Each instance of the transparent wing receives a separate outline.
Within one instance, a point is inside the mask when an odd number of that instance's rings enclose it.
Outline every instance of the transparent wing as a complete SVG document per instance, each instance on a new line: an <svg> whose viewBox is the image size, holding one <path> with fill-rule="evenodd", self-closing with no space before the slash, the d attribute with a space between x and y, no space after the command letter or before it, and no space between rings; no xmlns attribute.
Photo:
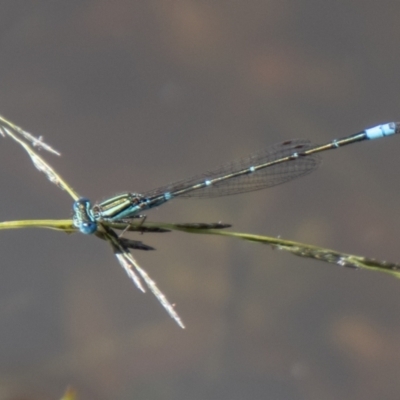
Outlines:
<svg viewBox="0 0 400 400"><path fill-rule="evenodd" d="M150 191L143 194L144 197L149 198L160 195L167 192L172 193L190 187L208 180L212 180L216 178L225 177L225 178L208 186L181 194L177 194L181 197L217 197L259 190L281 184L309 173L316 169L320 163L320 157L317 155L309 155L292 159L281 162L277 161L289 157L295 153L300 153L315 146L308 140L296 139L273 145L262 151L253 154L247 157L225 164L215 169L193 177L189 179L179 181ZM230 176L237 172L268 163L272 164L254 172L237 176Z"/></svg>

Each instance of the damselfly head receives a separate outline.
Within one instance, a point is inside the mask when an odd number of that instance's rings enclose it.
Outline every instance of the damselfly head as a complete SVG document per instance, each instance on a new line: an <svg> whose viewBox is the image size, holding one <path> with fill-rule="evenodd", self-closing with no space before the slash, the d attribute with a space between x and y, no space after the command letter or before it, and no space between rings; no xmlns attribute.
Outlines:
<svg viewBox="0 0 400 400"><path fill-rule="evenodd" d="M87 234L93 234L97 229L97 222L93 218L91 214L91 205L90 200L85 198L81 198L74 202L73 207L73 213L74 211L73 220L74 226L79 229L82 233Z"/></svg>

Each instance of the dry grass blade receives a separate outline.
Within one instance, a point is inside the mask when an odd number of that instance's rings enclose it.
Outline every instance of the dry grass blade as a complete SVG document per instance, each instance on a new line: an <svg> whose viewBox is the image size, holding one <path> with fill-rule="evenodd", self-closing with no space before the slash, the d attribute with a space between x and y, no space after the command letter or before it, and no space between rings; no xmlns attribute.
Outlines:
<svg viewBox="0 0 400 400"><path fill-rule="evenodd" d="M34 151L30 145L19 138L9 129L3 126L1 129L2 135L6 134L23 147L30 157L34 165L39 171L44 173L51 182L56 185L63 190L67 191L74 200L79 200L79 195L73 190L71 186L67 184L59 174L55 172L55 170Z"/></svg>
<svg viewBox="0 0 400 400"><path fill-rule="evenodd" d="M61 220L32 220L10 221L6 221L0 222L0 230L12 229L33 228L42 228L55 230L62 231L66 233L70 233L77 232L77 228L73 225L73 221L70 219L65 219Z"/></svg>
<svg viewBox="0 0 400 400"><path fill-rule="evenodd" d="M199 230L184 228L177 226L168 226L169 229L174 229L191 233L211 234L238 238L243 240L261 243L269 245L274 249L286 251L298 256L314 259L337 265L344 267L377 271L388 273L400 279L400 264L385 261L381 261L361 256L344 253L329 249L297 242L266 236L218 230Z"/></svg>
<svg viewBox="0 0 400 400"><path fill-rule="evenodd" d="M113 230L103 225L103 231L100 230L96 235L106 239L110 243L117 258L120 264L139 289L144 292L146 292L138 275L138 273L150 290L167 312L176 322L181 328L185 328L184 324L172 305L156 284L150 277L145 270L141 268L133 257L128 248L124 245L124 241L119 238Z"/></svg>
<svg viewBox="0 0 400 400"><path fill-rule="evenodd" d="M11 130L22 137L29 142L35 147L45 150L54 154L60 156L60 153L44 142L42 137L37 138L21 128L4 118L4 117L0 116L0 134L5 137L7 133L6 130Z"/></svg>
<svg viewBox="0 0 400 400"><path fill-rule="evenodd" d="M388 273L400 279L400 263L387 262L361 256L344 253L329 249L302 243L282 239L273 237L212 229L197 228L197 224L178 224L154 222L146 222L139 226L135 223L128 227L129 231L161 232L174 230L188 233L201 234L208 234L231 237L248 241L256 242L268 245L275 249L286 251L298 256L317 260L345 267L360 269L364 269ZM71 219L67 220L38 220L8 221L0 222L0 230L10 229L33 228L46 228L71 233L78 232ZM128 248L134 247L138 249L147 250L153 249L145 244L143 249L140 242L130 246L130 239L120 238L113 232L118 241L114 242L100 234L96 236L111 243L115 252L119 249L121 254L125 254L121 247L126 249L127 254L130 254ZM126 230L126 223L106 223L103 228L109 228L120 230ZM124 269L131 269L132 265L136 268L130 259L123 255L123 261L118 257L120 262L128 263L123 265ZM133 279L131 273L127 274ZM215 224L205 224L212 226Z"/></svg>

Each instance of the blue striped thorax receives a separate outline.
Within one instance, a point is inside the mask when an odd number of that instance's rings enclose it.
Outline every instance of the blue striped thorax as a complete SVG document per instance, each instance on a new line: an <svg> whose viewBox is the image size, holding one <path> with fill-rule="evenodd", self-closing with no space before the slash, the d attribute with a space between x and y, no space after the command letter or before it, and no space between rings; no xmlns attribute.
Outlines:
<svg viewBox="0 0 400 400"><path fill-rule="evenodd" d="M149 208L148 199L137 193L125 193L113 197L95 205L92 207L90 200L83 198L76 201L73 206L74 215L73 218L74 225L84 234L91 234L97 231L97 223L103 221L119 221L125 219L138 217L139 212Z"/></svg>
<svg viewBox="0 0 400 400"><path fill-rule="evenodd" d="M142 195L135 193L125 193L113 197L102 202L94 205L91 211L94 219L97 220L109 220L113 221L122 219L127 218L131 218L142 210L147 208L146 199Z"/></svg>

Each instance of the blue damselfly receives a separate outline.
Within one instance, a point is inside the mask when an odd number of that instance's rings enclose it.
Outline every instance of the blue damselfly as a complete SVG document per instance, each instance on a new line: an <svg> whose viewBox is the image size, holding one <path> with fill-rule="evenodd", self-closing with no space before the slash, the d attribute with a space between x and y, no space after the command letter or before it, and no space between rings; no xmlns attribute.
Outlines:
<svg viewBox="0 0 400 400"><path fill-rule="evenodd" d="M366 129L361 132L320 145L313 145L309 141L296 139L273 145L260 152L251 155L247 157L224 165L212 171L184 180L167 185L142 194L132 192L120 194L92 206L91 202L85 198L78 199L73 206L75 226L84 234L91 234L97 231L98 223L105 222L122 222L130 219L143 217L142 212L161 205L174 198L203 197L216 197L254 191L278 185L309 173L318 167L320 159L317 153L345 146L354 143L389 136L400 132L400 123L393 122Z"/></svg>

